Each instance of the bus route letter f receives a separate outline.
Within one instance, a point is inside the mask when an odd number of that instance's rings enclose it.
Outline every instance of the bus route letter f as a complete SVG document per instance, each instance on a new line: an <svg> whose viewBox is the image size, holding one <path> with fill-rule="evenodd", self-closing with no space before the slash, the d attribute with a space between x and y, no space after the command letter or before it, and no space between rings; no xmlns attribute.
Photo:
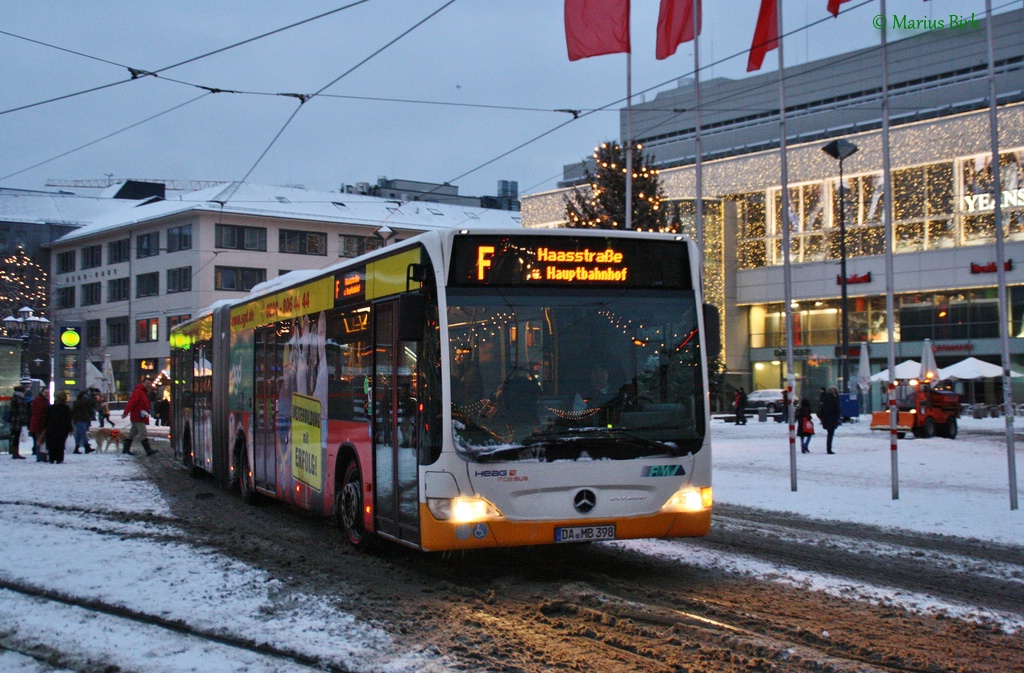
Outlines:
<svg viewBox="0 0 1024 673"><path fill-rule="evenodd" d="M494 254L495 250L494 246L478 246L478 259L477 263L478 273L478 280L485 281L485 270L491 267L491 256Z"/></svg>

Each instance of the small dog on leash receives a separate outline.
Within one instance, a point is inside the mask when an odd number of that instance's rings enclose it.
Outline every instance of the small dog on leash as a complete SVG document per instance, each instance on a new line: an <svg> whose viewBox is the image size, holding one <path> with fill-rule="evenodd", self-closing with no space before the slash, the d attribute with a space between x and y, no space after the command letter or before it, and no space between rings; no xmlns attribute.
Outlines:
<svg viewBox="0 0 1024 673"><path fill-rule="evenodd" d="M116 452L119 447L121 430L118 428L111 428L102 427L90 429L89 434L92 439L96 444L97 450L107 452L112 445Z"/></svg>

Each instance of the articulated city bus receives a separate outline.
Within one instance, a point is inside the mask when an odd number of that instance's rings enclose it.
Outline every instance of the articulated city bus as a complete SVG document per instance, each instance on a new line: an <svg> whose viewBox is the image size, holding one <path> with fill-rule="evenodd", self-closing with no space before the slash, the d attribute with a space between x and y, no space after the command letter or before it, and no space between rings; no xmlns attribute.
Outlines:
<svg viewBox="0 0 1024 673"><path fill-rule="evenodd" d="M244 298L216 305L171 332L174 453L197 474L207 473L226 487L237 487L246 502L269 497L336 519L345 539L357 548L381 538L429 551L638 538L701 536L709 532L712 505L706 351L717 351L717 312L701 303L697 247L683 236L600 231L479 229L428 233L327 268L286 274Z"/></svg>

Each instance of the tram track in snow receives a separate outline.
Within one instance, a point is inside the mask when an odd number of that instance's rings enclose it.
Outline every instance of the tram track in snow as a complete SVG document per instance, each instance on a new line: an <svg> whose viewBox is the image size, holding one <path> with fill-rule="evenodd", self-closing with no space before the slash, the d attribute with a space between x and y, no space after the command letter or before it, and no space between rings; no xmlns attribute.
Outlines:
<svg viewBox="0 0 1024 673"><path fill-rule="evenodd" d="M709 549L747 555L801 569L874 585L919 593L988 610L1024 616L1021 607L1024 603L1024 554L1020 548L986 542L932 536L839 523L824 525L797 517L733 507L716 516L713 533L699 543Z"/></svg>
<svg viewBox="0 0 1024 673"><path fill-rule="evenodd" d="M133 624L157 628L165 632L222 646L283 662L297 664L328 673L351 673L351 669L334 662L330 662L295 651L229 633L217 632L192 626L177 619L170 619L92 598L75 596L27 583L0 578L0 590L12 592L21 596L126 621ZM8 642L4 635L0 633L0 648L15 652L33 658L40 658L36 652L22 644ZM69 665L65 659L69 655L62 655L61 666ZM96 670L96 662L90 662L90 670Z"/></svg>

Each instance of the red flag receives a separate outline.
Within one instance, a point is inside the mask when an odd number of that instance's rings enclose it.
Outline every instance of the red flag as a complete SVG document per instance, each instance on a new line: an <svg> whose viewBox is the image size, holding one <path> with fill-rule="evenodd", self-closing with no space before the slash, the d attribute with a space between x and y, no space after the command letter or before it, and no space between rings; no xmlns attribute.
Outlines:
<svg viewBox="0 0 1024 673"><path fill-rule="evenodd" d="M702 18L700 0L661 0L657 31L656 59L664 59L674 54L679 44L690 41L695 39L693 14L695 2L697 7L697 32L700 33Z"/></svg>
<svg viewBox="0 0 1024 673"><path fill-rule="evenodd" d="M778 28L777 5L776 0L762 0L748 61L747 70L748 72L760 69L765 55L768 51L778 48Z"/></svg>
<svg viewBox="0 0 1024 673"><path fill-rule="evenodd" d="M840 10L840 5L850 0L828 0L828 10L833 16L837 16Z"/></svg>
<svg viewBox="0 0 1024 673"><path fill-rule="evenodd" d="M630 35L629 24L630 4L629 0L565 0L564 13L566 38L569 60L573 61L589 57L614 53L630 52Z"/></svg>

